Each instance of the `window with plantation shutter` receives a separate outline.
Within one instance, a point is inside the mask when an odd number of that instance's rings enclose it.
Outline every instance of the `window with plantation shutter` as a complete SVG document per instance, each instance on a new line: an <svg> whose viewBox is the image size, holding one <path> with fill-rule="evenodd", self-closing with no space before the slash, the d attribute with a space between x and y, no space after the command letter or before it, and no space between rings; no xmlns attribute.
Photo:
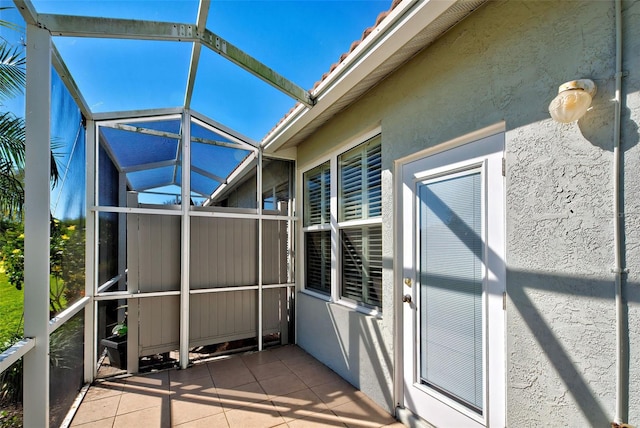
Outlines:
<svg viewBox="0 0 640 428"><path fill-rule="evenodd" d="M329 223L330 219L330 163L326 162L304 174L304 226L317 225Z"/></svg>
<svg viewBox="0 0 640 428"><path fill-rule="evenodd" d="M338 156L339 175L338 180L338 203L341 249L340 263L341 283L341 296L373 309L381 310L382 306L381 279L382 275L382 233L380 224L369 224L359 225L358 221L380 218L381 214L381 144L378 136Z"/></svg>
<svg viewBox="0 0 640 428"><path fill-rule="evenodd" d="M346 228L341 230L342 253L341 265L342 291L342 296L354 300L372 308L381 309L382 305L382 239L381 226L365 226L353 228Z"/></svg>
<svg viewBox="0 0 640 428"><path fill-rule="evenodd" d="M307 288L327 294L331 294L331 237L329 231L321 231L317 232L309 232L305 234L305 260L306 286Z"/></svg>
<svg viewBox="0 0 640 428"><path fill-rule="evenodd" d="M305 172L303 176L303 225L305 265L305 288L327 295L348 305L354 304L371 311L382 312L382 239L381 200L381 139L378 135L347 151L334 154L330 160ZM331 283L332 269L336 269L337 282ZM338 202L331 207L331 191ZM338 172L331 175L331 169ZM333 259L335 266L330 263Z"/></svg>
<svg viewBox="0 0 640 428"><path fill-rule="evenodd" d="M381 216L381 147L379 138L375 138L371 141L363 144L345 153L339 157L339 218L339 222L361 219L367 219Z"/></svg>
<svg viewBox="0 0 640 428"><path fill-rule="evenodd" d="M330 217L330 191L331 187L330 162L326 162L305 173L303 177L304 195L303 194L304 206L303 215L305 227L312 226L321 230L305 231L304 235L305 267L305 288L331 295L331 234L329 229Z"/></svg>

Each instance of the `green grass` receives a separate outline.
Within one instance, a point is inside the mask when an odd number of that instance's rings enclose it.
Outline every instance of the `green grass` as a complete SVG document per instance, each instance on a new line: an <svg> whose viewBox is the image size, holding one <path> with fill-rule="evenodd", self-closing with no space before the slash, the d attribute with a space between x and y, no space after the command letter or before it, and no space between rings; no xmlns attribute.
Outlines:
<svg viewBox="0 0 640 428"><path fill-rule="evenodd" d="M5 350L4 342L9 342L16 334L22 337L23 333L23 322L22 318L23 314L23 290L17 290L14 286L10 284L5 273L0 260L0 351ZM54 277L50 277L50 288L55 291L57 287L62 287L64 283L60 280L56 281ZM61 295L60 303L64 309L67 305L66 299Z"/></svg>
<svg viewBox="0 0 640 428"><path fill-rule="evenodd" d="M0 350L5 348L4 343L10 340L13 335L17 333L22 337L23 329L22 321L23 307L23 291L17 289L12 285L8 281L5 274L2 270L0 273Z"/></svg>

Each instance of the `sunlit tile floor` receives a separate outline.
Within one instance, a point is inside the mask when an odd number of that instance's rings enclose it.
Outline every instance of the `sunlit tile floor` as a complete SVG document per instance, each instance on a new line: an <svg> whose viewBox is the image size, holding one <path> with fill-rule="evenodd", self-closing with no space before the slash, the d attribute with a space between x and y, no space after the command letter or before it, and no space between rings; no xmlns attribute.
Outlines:
<svg viewBox="0 0 640 428"><path fill-rule="evenodd" d="M172 370L120 379L100 381L89 389L72 422L71 427L251 427L402 427L393 417L332 371L297 346L284 346L279 348L198 364L186 370Z"/></svg>

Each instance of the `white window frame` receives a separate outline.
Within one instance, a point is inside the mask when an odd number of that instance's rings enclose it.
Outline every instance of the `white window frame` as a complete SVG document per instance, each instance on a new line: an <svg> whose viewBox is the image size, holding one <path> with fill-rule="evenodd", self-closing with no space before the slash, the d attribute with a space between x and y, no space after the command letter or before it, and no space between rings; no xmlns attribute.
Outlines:
<svg viewBox="0 0 640 428"><path fill-rule="evenodd" d="M311 170L329 161L330 165L330 220L327 224L306 226L301 222L300 244L299 265L301 291L306 294L326 301L336 303L365 314L378 317L382 317L382 309L372 308L354 300L342 297L341 292L342 283L341 272L341 249L340 233L341 229L359 226L382 225L382 216L363 220L350 220L338 223L338 204L339 194L338 183L339 167L338 158L348 151L377 137L381 138L381 128L377 127L354 138L321 157L300 167L298 175L298 182L303 184L299 187L298 201L300 201L300 218L304 218L305 201L304 188L304 175ZM327 295L306 287L306 233L316 231L331 231L331 294Z"/></svg>

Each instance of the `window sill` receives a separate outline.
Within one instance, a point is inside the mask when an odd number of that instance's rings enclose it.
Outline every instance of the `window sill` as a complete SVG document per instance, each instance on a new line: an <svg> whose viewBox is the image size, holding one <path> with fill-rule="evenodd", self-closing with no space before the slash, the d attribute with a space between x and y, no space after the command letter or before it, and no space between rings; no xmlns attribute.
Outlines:
<svg viewBox="0 0 640 428"><path fill-rule="evenodd" d="M311 297L313 297L329 302L331 302L331 296L329 295L314 291L314 290L304 288L300 290L300 293L302 293Z"/></svg>
<svg viewBox="0 0 640 428"><path fill-rule="evenodd" d="M380 311L362 306L352 301L341 299L337 301L332 300L331 296L317 292L307 289L303 289L299 291L301 293L314 298L352 310L367 316L370 316L381 320L383 317L383 313Z"/></svg>
<svg viewBox="0 0 640 428"><path fill-rule="evenodd" d="M356 311L364 315L370 316L379 319L383 319L383 313L378 310L359 305L353 301L344 299L341 299L334 303L342 306Z"/></svg>

